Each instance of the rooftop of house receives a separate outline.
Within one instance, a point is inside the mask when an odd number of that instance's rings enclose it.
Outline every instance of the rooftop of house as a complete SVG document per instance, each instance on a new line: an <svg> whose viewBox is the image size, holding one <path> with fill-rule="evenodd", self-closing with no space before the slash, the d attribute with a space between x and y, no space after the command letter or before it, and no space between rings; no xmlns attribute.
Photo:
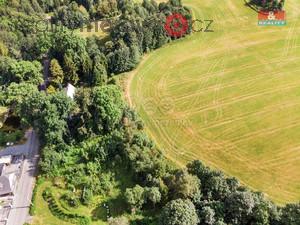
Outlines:
<svg viewBox="0 0 300 225"><path fill-rule="evenodd" d="M12 161L12 155L7 155L5 156L1 156L0 159L0 165L3 164L10 164Z"/></svg>
<svg viewBox="0 0 300 225"><path fill-rule="evenodd" d="M73 99L74 99L74 97L76 89L72 84L68 83L67 87L65 89L67 96Z"/></svg>
<svg viewBox="0 0 300 225"><path fill-rule="evenodd" d="M0 197L2 197L13 194L16 182L18 176L21 171L21 165L20 156L17 156L8 155L0 157Z"/></svg>
<svg viewBox="0 0 300 225"><path fill-rule="evenodd" d="M14 175L12 174L11 174L7 176L6 175L2 176L0 176L0 196L1 196L13 193L15 179L16 179Z"/></svg>

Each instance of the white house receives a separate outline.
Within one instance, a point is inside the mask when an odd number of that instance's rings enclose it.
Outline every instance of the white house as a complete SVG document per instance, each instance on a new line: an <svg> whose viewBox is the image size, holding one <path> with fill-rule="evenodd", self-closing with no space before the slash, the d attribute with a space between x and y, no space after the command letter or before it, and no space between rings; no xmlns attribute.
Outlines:
<svg viewBox="0 0 300 225"><path fill-rule="evenodd" d="M71 97L69 98L74 99L74 94L75 96L76 89L73 85L68 83L67 88L66 86L65 91L68 97Z"/></svg>

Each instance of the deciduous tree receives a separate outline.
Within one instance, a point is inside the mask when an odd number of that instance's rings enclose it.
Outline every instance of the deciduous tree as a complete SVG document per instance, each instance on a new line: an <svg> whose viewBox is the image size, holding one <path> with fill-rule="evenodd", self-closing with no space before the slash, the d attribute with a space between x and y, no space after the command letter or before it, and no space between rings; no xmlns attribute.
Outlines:
<svg viewBox="0 0 300 225"><path fill-rule="evenodd" d="M145 202L145 199L144 188L138 185L137 184L134 188L130 188L126 189L125 194L124 194L126 202L128 203L132 210L138 209L142 209L141 208Z"/></svg>
<svg viewBox="0 0 300 225"><path fill-rule="evenodd" d="M164 207L160 216L160 219L159 224L162 225L196 225L199 223L199 219L194 205L193 204L190 200L186 200L178 199L170 202Z"/></svg>
<svg viewBox="0 0 300 225"><path fill-rule="evenodd" d="M93 90L92 97L92 105L91 112L93 116L95 132L97 133L101 133L105 132L112 131L121 120L124 107L123 101L121 97L121 93L117 86L113 85L108 85L106 86L97 87Z"/></svg>

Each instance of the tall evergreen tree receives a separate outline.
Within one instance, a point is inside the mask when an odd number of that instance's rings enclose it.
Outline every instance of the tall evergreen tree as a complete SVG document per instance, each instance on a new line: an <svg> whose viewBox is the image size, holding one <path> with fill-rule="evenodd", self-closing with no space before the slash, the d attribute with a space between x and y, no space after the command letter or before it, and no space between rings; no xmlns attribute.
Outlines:
<svg viewBox="0 0 300 225"><path fill-rule="evenodd" d="M51 71L52 82L57 86L63 83L64 79L64 74L62 69L59 63L56 59L52 59L50 65L50 73Z"/></svg>

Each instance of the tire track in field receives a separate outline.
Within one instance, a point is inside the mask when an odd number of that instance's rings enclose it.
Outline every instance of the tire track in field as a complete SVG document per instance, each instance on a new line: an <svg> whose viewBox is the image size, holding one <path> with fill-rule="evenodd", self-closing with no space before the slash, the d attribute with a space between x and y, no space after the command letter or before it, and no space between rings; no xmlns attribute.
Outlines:
<svg viewBox="0 0 300 225"><path fill-rule="evenodd" d="M166 87L166 81L167 77L166 75L164 76L159 77L159 79L158 84L160 89L165 90L163 87ZM164 99L166 98L171 99L171 97L169 96L163 96L160 98ZM156 89L158 88L154 89L156 92L156 96L158 95L157 92L159 92L160 91ZM200 63L205 59L202 56ZM204 42L206 40L202 40L202 38L200 43ZM198 12L199 15L199 10L195 10L194 12ZM204 82L203 85L205 85ZM172 100L174 101L174 99ZM172 103L174 104L174 102Z"/></svg>
<svg viewBox="0 0 300 225"><path fill-rule="evenodd" d="M158 129L160 133L164 136L164 139L167 144L167 146L168 144L170 148L171 146L170 150L171 149L175 150L174 149L172 145L170 138L169 140L169 135L164 133L163 129L162 129L158 126L157 125L153 120L152 118L150 119L152 122L152 124L154 124L156 128L157 129ZM156 95L157 95L157 91L158 90L154 89L156 91ZM144 71L147 72L149 71Z"/></svg>
<svg viewBox="0 0 300 225"><path fill-rule="evenodd" d="M176 162L181 160L177 158L182 158L185 160L189 158L198 159L200 154L194 154L195 150L197 150L197 146L201 147L202 149L204 145L207 145L210 149L209 148L210 153L206 155L202 153L201 158L205 159L216 167L220 168L219 164L223 166L220 167L228 171L228 167L226 165L226 161L218 163L218 158L211 157L214 155L217 157L219 152L217 151L222 151L226 156L227 153L231 153L235 157L231 157L233 163L235 160L235 158L241 156L239 161L237 158L239 166L244 164L246 168L242 170L246 173L252 174L253 176L250 180L257 181L255 171L262 171L263 176L265 176L267 180L274 175L270 169L265 169L257 170L256 168L261 166L257 162L253 162L243 154L242 155L236 152L229 152L235 150L239 152L240 149L232 143L222 142L217 142L219 145L214 145L211 140L207 141L206 142L206 138L201 133L197 127L186 127L178 125L179 129L174 132L172 129L165 129L159 120L155 120L151 117L149 119L151 123L154 121L157 128L163 130L162 132L159 130L155 136L158 137L162 135L164 139L167 135L167 150L171 149L171 152L166 151L166 154L171 158L173 158L172 153L176 152ZM213 97L214 100L220 98L220 88L224 89L226 85L221 81L217 79L211 82L215 82L212 87L208 86L208 81L210 81L208 77L205 82L201 83L204 87L201 91L205 90L214 92ZM155 90L154 92L147 87L147 91L143 90L147 82L145 81L146 77L144 75L139 87L139 92L135 93L143 93L145 95L139 97L139 103L144 103L144 96L148 98L152 98L151 94L155 93L154 94L154 99L155 103L159 103L159 99L157 99L160 95L159 91ZM181 137L182 132L188 132L188 129L191 135L191 140L188 140L191 146L196 146L195 148L186 148L186 144L184 142L183 148L186 153L182 154L182 152L176 147L177 143ZM155 79L151 84L152 88L156 90L156 82L158 81L162 87L166 88L170 88L169 83L166 87L166 82L168 79L169 74L160 74L164 77L158 77L158 74L151 74ZM252 81L248 78L249 85L252 87L259 78L251 77ZM256 68L256 67L264 65L267 61L261 61L260 63L250 67ZM196 107L199 107L199 100L201 100L201 96L196 96L197 101L195 101ZM291 42L291 46L292 46L288 52L289 57L291 54L291 50L296 42ZM223 73L227 74L227 70L223 71L218 71L218 73L213 73L219 75ZM282 63L288 63L292 60L285 58ZM169 118L172 119L178 117L178 113ZM293 192L286 191L283 193L291 195ZM219 48L215 53L221 54L222 53ZM233 70L237 69L235 68L241 69L242 67L236 66ZM192 83L198 79L190 79ZM293 106L286 103L287 108ZM281 68L277 65L274 66L279 69ZM184 86L184 83L180 83L180 85ZM218 110L218 105L217 107L213 110ZM249 179L247 177L247 183L249 183ZM230 99L225 98L227 102ZM271 63L272 59L267 63ZM172 132L170 135L169 131L171 130ZM201 139L197 137L201 135ZM277 63L280 60L276 59ZM223 146L226 151L223 151ZM162 115L165 117L169 115ZM185 151L192 151L190 153ZM265 184L264 180L261 181ZM154 118L158 116L156 114ZM253 183L258 183L250 181ZM204 57L201 58L204 59ZM148 114L148 112L145 113ZM211 126L211 124L208 125ZM204 143L198 143L203 142Z"/></svg>
<svg viewBox="0 0 300 225"><path fill-rule="evenodd" d="M199 141L204 142L207 147L208 151L218 150L222 150L222 153L227 155L227 157L230 156L230 158L235 159L239 161L244 164L243 165L252 170L259 171L265 174L269 174L269 170L267 170L263 168L261 168L261 165L256 163L252 161L252 159L244 155L241 155L239 149L235 144L223 142L221 145L214 142L209 141L205 139L203 140L202 136L198 135L193 138L197 140L195 143L199 143ZM190 155L194 155L196 157L198 156L195 154L190 153ZM220 153L216 152L217 156ZM203 146L200 147L203 149Z"/></svg>
<svg viewBox="0 0 300 225"><path fill-rule="evenodd" d="M149 117L149 119L152 124L158 132L160 136L160 137L164 143L169 147L167 148L176 154L177 155L181 154L179 155L183 156L177 149L175 144L173 140L173 138L171 138L170 134L167 133L167 129L164 128L164 126L162 126L161 121L160 119L154 119L153 117ZM169 121L174 122L173 118L169 118ZM158 103L157 99L158 98L154 99L156 103ZM157 96L157 90L153 87L156 92L155 92ZM178 134L179 136L179 133L175 133L175 135ZM158 77L159 81L160 80L159 78L161 77Z"/></svg>
<svg viewBox="0 0 300 225"><path fill-rule="evenodd" d="M254 69L256 67L261 66L261 64L255 64L253 65L248 65L237 67L233 69L226 69L223 74L219 75L220 71L216 72L217 73L203 74L211 77L215 75L223 76L232 73L237 73L246 70ZM185 84L189 84L196 79L183 79L185 80L181 80L181 82L175 82L169 87L174 87L179 86L179 91L181 87L186 89ZM276 65L281 62L284 64L284 63L288 63L292 61L299 60L300 58L300 57L292 57L294 58L289 58L284 60L280 59L270 60L270 64ZM254 81L265 77L265 74L261 73L261 74L254 76L256 77L251 76L251 78L243 80L244 81L238 81L237 80L236 85L242 84L248 81ZM234 86L235 82L227 85L223 85L224 88ZM210 86L206 89L202 89L201 92L204 92L214 88ZM275 75L280 73L282 72L271 72L273 73L269 73L269 75ZM185 95L177 98L178 99L184 98L190 96L190 95ZM203 77L199 78L200 79ZM197 94L196 92L195 95Z"/></svg>
<svg viewBox="0 0 300 225"><path fill-rule="evenodd" d="M290 123L285 126L275 126L270 128L262 129L261 129L257 131L248 133L245 135L240 135L239 137L228 140L236 144L256 137L273 134L277 132L279 132L288 129L296 127L300 125L300 119L298 120L296 120Z"/></svg>
<svg viewBox="0 0 300 225"><path fill-rule="evenodd" d="M230 132L228 132L234 130L236 133L236 130L237 132L236 127L232 127L234 128L228 128L225 130L223 130L227 132L223 132L220 136L219 134L218 138L224 137L223 138L228 136L229 134L230 136ZM278 104L278 106L281 110L283 108L281 104L285 104L286 103L282 103ZM220 121L220 123L226 122L230 123L230 119L227 121L228 120L224 121ZM219 125L217 124L213 124L213 127L217 127ZM300 71L300 70L297 70L295 71L292 72L296 72ZM292 106L290 105L290 104L286 106L288 107ZM265 112L263 111L258 111L263 113ZM297 106L295 105L299 105L295 103L294 105ZM252 113L250 114L249 115L250 116L252 115ZM231 121L233 122L236 120ZM239 114L238 117L240 116ZM247 117L246 115L245 118ZM252 112L254 113L256 112ZM248 115L248 113L246 114ZM238 119L239 121L239 118Z"/></svg>
<svg viewBox="0 0 300 225"><path fill-rule="evenodd" d="M221 138L226 138L230 135L231 135L230 131L234 131L234 133L240 133L238 132L244 129L244 127L236 128L238 127L230 127L226 129L223 133L216 137ZM278 106L278 110L276 109L273 110L275 111L282 110L282 109L290 107L294 107L294 106L298 105L299 101L298 102L293 105L292 106L292 102L291 105L289 104L284 107L281 107L283 106L279 104ZM266 110L261 111L263 114L261 115L264 115L264 112ZM271 111L270 113L272 113ZM246 116L245 118L247 118Z"/></svg>
<svg viewBox="0 0 300 225"><path fill-rule="evenodd" d="M222 118L222 116L223 112L222 107L218 107L220 103L219 104L219 99L220 91L222 87L222 78L218 76L217 77L216 86L214 91L213 104L217 105L216 113L216 117L213 119L216 121ZM224 69L225 67L224 60L222 63L222 70L221 74L224 73Z"/></svg>
<svg viewBox="0 0 300 225"><path fill-rule="evenodd" d="M251 78L236 82L236 85L243 84L247 83L248 80L248 82L257 80L265 77L265 74L263 73L260 74L255 76L251 76ZM176 98L177 100L181 100L183 99L192 97L197 95L200 93L204 93L208 90L214 88L210 86L208 88L200 90L201 91L196 93L184 95ZM268 76L272 76L272 80L274 80L275 76L279 75L283 73L282 71L276 71L274 72L270 72L269 71ZM230 73L227 71L223 71L225 72L219 75L220 71L216 72L218 73L209 73L209 76L207 77L211 77L215 75L218 76L225 76L223 75ZM285 60L285 62L291 62L292 60L296 60L300 58L300 57L295 57L297 58L289 59ZM275 60L270 62L271 64L275 64L278 62L282 62L282 60L278 59L280 60ZM234 86L235 83L232 83L228 85L224 85L223 87L229 87ZM260 64L254 64L256 65L251 67L263 66ZM295 70L297 71L291 71L293 72L297 72L300 70ZM244 69L250 69L250 67L246 68ZM182 86L185 86L181 84L179 84ZM233 72L235 71L231 71L229 72ZM199 78L202 79L202 78L203 77ZM205 79L207 79L206 76Z"/></svg>
<svg viewBox="0 0 300 225"><path fill-rule="evenodd" d="M155 96L148 98L150 97L145 97L147 98L142 100L143 96L139 95L138 94L139 101L138 101L140 105L135 107L137 107L141 108L149 117L148 113L150 112L150 114L154 114L156 109L158 109L155 107L153 108L152 104L155 103L154 98L155 100ZM156 57L158 58L153 59L153 61L146 65L146 67L142 74L139 74L139 75L136 94L137 93L142 93L144 92L140 89L144 89L144 80L146 77L145 73L146 75L159 61L160 63L160 58ZM149 105L152 106L150 109ZM153 88L150 88L150 92L151 90ZM155 91L155 87L153 87L154 89ZM150 95L145 95L148 96ZM145 107L146 105L146 109ZM140 84L142 85L139 85Z"/></svg>
<svg viewBox="0 0 300 225"><path fill-rule="evenodd" d="M224 89L222 82L223 79L222 79L225 74L225 70L227 67L227 60L229 57L229 52L230 50L228 45L226 45L227 49L224 52L223 57L221 57L221 62L220 60L221 66L217 74L214 75L216 78L214 91L212 103L217 106L215 111L216 115L214 119L214 120L218 120L223 117L222 116L223 112L220 101L220 92L223 87ZM226 36L228 35L228 31L226 29L221 39L221 42L224 43L225 41ZM219 12L223 12L219 7L218 8ZM231 8L235 6L230 4ZM203 89L201 88L202 89L197 89L199 90Z"/></svg>
<svg viewBox="0 0 300 225"><path fill-rule="evenodd" d="M223 74L225 69L225 65L224 58L220 58L222 59L217 59L215 64L211 67L210 68L208 72L209 74L212 70L213 72L221 63L221 67L218 72L219 73ZM215 105L219 105L218 102L218 94L221 88L221 77L217 76L216 79L217 86L214 90L213 104ZM202 81L203 77L201 76L202 79L199 79L203 82L198 86L197 90L200 90L204 88L202 87L207 87L207 84L210 78L210 76L207 76L204 78L204 82ZM193 108L201 102L200 100L201 96L197 95L195 99L193 99L191 108ZM222 115L222 109L223 108L219 107L216 109L217 117L223 116ZM227 33L228 33L227 30L225 30L221 39L222 40L215 40L215 42L217 41L223 43ZM201 115L201 120L205 123L207 123L207 114L205 113ZM218 7L218 11L217 15L215 12L214 16L214 19L221 15L224 12ZM229 48L225 49L225 55L228 55L228 49ZM220 26L218 25L217 29L220 29Z"/></svg>
<svg viewBox="0 0 300 225"><path fill-rule="evenodd" d="M292 43L290 42L293 42L295 32L294 32L295 30L296 22L294 22L289 29L287 36L285 40L285 43L284 48L282 54L282 58L287 58L289 54L290 50L292 46Z"/></svg>
<svg viewBox="0 0 300 225"><path fill-rule="evenodd" d="M212 156L211 154L219 156L220 152L228 157L232 159L238 160L239 162L243 163L244 166L253 170L257 170L261 171L265 173L267 171L260 169L258 165L250 159L243 155L241 155L241 151L239 151L239 148L233 143L231 143L227 141L218 142L212 141L203 137L203 136L198 133L192 137L196 146L198 146L202 149L206 149L208 150L206 151L211 153L210 156ZM195 130L195 128L193 124L191 124L193 130ZM199 158L199 155L194 154L194 156L198 156ZM205 154L210 155L207 153Z"/></svg>
<svg viewBox="0 0 300 225"><path fill-rule="evenodd" d="M258 76L249 78L250 79L245 79L241 81L240 80L236 82L231 83L227 85L224 85L222 86L223 88L234 87L240 84L244 84L248 82L251 83L264 77L259 75ZM178 100L182 100L186 99L202 94L207 94L205 93L211 90L215 90L215 86L210 86L205 89L202 89L196 93L191 94L187 94L183 96L176 98ZM212 74L216 76L220 76L225 75L223 74L228 72L226 72L218 71L218 73L217 73ZM273 74L270 75L275 75L280 74L277 72Z"/></svg>
<svg viewBox="0 0 300 225"><path fill-rule="evenodd" d="M251 65L245 65L245 69L248 69L259 66L261 65L253 64ZM254 42L254 44L262 44L268 42L266 43L270 43L270 40L266 41L261 42L263 41ZM270 60L272 61L268 61L268 63L272 64L274 63L278 63L276 62L281 61L280 59L278 60L275 59L274 61ZM244 66L236 68L233 69L241 69L239 68L243 69ZM195 79L187 79L187 82L192 80L192 81ZM223 35L224 39L223 37L222 40L228 39L224 36ZM245 47L249 47L248 44L247 46L245 42L244 46L245 44ZM235 70L231 71L228 72L235 72ZM279 40L277 39L279 38L275 39L275 41ZM272 32L274 32L273 30ZM264 33L266 33L265 31ZM221 41L220 39L219 41ZM248 41L247 43L249 43ZM202 77L203 79L203 76Z"/></svg>
<svg viewBox="0 0 300 225"><path fill-rule="evenodd" d="M220 105L220 106L224 106L231 105L235 103L247 100L258 97L268 94L271 94L280 91L284 91L292 89L298 87L300 87L300 84L290 84L288 85L287 85L275 88L276 89L272 88L267 89L267 91L264 91L253 94L241 95L237 97L232 98L228 98L222 99L223 104L222 102ZM197 114L201 112L204 112L215 109L215 106L212 104L208 105L207 105L204 107L196 109L198 111L193 111L189 113L186 114L189 116L193 116L191 115Z"/></svg>
<svg viewBox="0 0 300 225"><path fill-rule="evenodd" d="M228 134L227 132L225 136L224 134L219 136L220 138L223 137L221 138L226 138L230 140L233 139L240 139L240 138L233 136L235 137L228 137L232 134L228 132ZM239 127L238 129L236 128L234 129L233 127L232 130L234 130L234 133L240 133L238 132L243 130L243 127ZM260 130L253 131L255 132L259 132L263 130L264 129L260 129ZM245 136L246 136L250 134L251 132L244 135ZM296 122L299 120L296 120L291 123ZM230 130L229 128L228 130ZM240 135L239 137L241 137Z"/></svg>
<svg viewBox="0 0 300 225"><path fill-rule="evenodd" d="M197 105L199 104L200 96L196 96L195 100L194 98L192 102L191 108L193 108ZM222 60L217 60L213 66L208 69L211 71L212 71L224 60L220 59ZM200 89L204 86L204 85L208 83L209 77L207 77L204 82L200 83L202 84L197 87ZM201 120L205 122L203 123L207 123L207 115L206 113L202 115L200 116L202 116Z"/></svg>
<svg viewBox="0 0 300 225"><path fill-rule="evenodd" d="M298 105L300 105L300 102L299 101L296 101L292 102L280 103L269 106L264 110L260 111L254 111L245 113L243 114L233 116L235 117L230 117L224 120L213 123L206 126L201 126L200 131L204 131L208 129L214 128L225 125L229 123L231 123L246 119L247 118L255 116L260 116L271 113L276 113L276 112L290 107L294 107Z"/></svg>
<svg viewBox="0 0 300 225"><path fill-rule="evenodd" d="M278 157L277 161L272 162L274 163L268 163L268 165L265 165L265 163L263 163L263 168L268 169L275 169L280 167L281 168L282 166L286 166L287 164L296 163L294 162L299 162L300 160L300 156L299 151L295 156L291 158L292 157L287 158L286 155L279 159ZM299 148L296 150L300 150Z"/></svg>
<svg viewBox="0 0 300 225"><path fill-rule="evenodd" d="M161 138L163 142L169 146L168 149L167 155L168 153L168 155L173 152L174 154L175 152L176 156L180 155L180 157L183 157L187 151L187 150L178 149L178 147L179 145L175 143L174 139L176 140L180 140L180 138L176 138L181 134L179 132L173 133L172 137L168 132L167 134L167 129L163 127L160 120L158 120L150 119L152 123L156 128L157 130L160 135L160 140ZM188 143L184 143L184 147L186 147ZM169 122L175 122L171 120L170 120Z"/></svg>
<svg viewBox="0 0 300 225"><path fill-rule="evenodd" d="M263 167L264 167L268 168L277 166L279 164L284 164L289 163L286 161L286 157L287 153L289 155L289 159L295 159L297 156L299 159L300 155L300 144L298 143L297 145L287 146L284 147L279 149L273 154L276 156L271 159L263 161Z"/></svg>
<svg viewBox="0 0 300 225"><path fill-rule="evenodd" d="M130 87L132 83L133 78L137 75L138 69L142 67L145 63L149 57L151 55L145 55L147 56L143 57L142 61L135 70L131 72L128 74L128 78L126 82L125 89L125 98L127 99L129 106L130 107L134 107L131 95L130 94Z"/></svg>
<svg viewBox="0 0 300 225"><path fill-rule="evenodd" d="M193 137L193 138L197 146L202 149L207 149L207 150L206 154L202 154L200 158L204 158L209 157L206 159L209 163L213 163L211 159L212 158L214 159L219 157L220 155L218 154L222 153L222 155L226 155L226 157L232 159L232 161L236 161L243 165L243 168L248 168L248 171L253 171L253 173L255 173L254 171L259 171L269 176L268 172L270 171L260 168L260 166L255 162L254 162L246 156L245 155L241 155L239 149L235 145L231 143L227 143L223 142L222 144L214 142L212 142L204 138L200 135L197 135ZM186 155L194 156L190 159L198 159L199 155L193 152L189 151ZM220 167L219 163L216 167Z"/></svg>
<svg viewBox="0 0 300 225"><path fill-rule="evenodd" d="M228 46L215 46L215 49L209 49L211 50L203 49L207 51L203 51L199 53L194 53L196 54L191 53L188 59L190 58L192 59L198 57L202 57L206 56L206 57L210 56L214 56L214 54L219 53L221 53L227 50ZM249 42L248 41L248 45L246 45L247 48L252 47L254 47L260 44L267 44L272 42L270 41L278 41L278 39L269 39L267 40L263 39L259 40L261 41ZM231 51L241 50L240 47L240 46L231 45L230 51L233 52ZM228 38L228 40L226 43L228 43L228 41L231 41L231 44L233 39L234 38ZM224 40L226 40L226 39L224 36ZM217 52L216 50L217 47ZM217 43L219 43L218 41Z"/></svg>

